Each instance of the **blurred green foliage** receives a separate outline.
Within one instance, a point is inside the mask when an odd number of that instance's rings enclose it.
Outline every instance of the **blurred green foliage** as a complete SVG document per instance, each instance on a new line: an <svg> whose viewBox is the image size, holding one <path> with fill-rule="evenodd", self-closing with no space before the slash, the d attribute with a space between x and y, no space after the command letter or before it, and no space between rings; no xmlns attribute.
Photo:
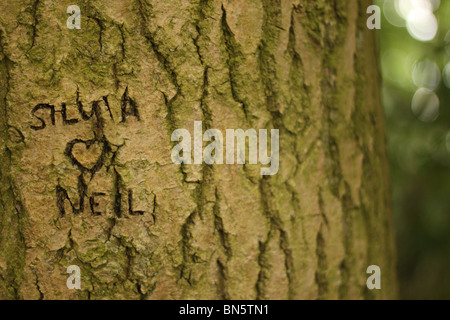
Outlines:
<svg viewBox="0 0 450 320"><path fill-rule="evenodd" d="M382 9L382 28L378 31L380 62L383 81L383 100L387 121L387 131L388 149L391 165L394 218L397 244L398 266L398 273L400 284L400 299L450 299L450 104L450 0L379 0L374 2ZM430 37L435 33L433 39L424 41L425 37ZM433 24L436 20L438 28L436 33ZM414 8L416 16L410 16Z"/></svg>

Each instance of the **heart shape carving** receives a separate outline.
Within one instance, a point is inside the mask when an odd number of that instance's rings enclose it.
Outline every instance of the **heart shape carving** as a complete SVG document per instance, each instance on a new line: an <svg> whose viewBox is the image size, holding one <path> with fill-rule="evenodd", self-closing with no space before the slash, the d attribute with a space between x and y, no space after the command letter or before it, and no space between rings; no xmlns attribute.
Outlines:
<svg viewBox="0 0 450 320"><path fill-rule="evenodd" d="M107 146L103 142L96 140L89 140L85 141L80 139L75 139L68 143L66 149L66 155L71 159L72 163L78 167L82 171L88 171L94 173L100 169L103 165L104 154L105 155L107 151Z"/></svg>

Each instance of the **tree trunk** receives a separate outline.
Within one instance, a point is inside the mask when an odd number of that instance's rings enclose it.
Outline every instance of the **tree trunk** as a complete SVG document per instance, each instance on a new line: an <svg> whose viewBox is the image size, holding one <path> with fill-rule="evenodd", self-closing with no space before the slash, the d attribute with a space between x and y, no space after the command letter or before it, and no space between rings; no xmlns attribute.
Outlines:
<svg viewBox="0 0 450 320"><path fill-rule="evenodd" d="M374 32L366 28L368 1L230 0L165 1L147 0L81 1L81 29L67 28L67 3L44 0L5 1L0 4L0 115L0 297L6 299L297 299L396 298L395 258L392 231L388 173ZM173 131L182 127L193 133L194 121L201 121L205 129L280 129L280 166L277 175L261 176L260 165L174 164L171 159ZM381 267L381 290L369 290L366 285L368 265ZM81 290L69 290L66 284L70 264L81 267Z"/></svg>

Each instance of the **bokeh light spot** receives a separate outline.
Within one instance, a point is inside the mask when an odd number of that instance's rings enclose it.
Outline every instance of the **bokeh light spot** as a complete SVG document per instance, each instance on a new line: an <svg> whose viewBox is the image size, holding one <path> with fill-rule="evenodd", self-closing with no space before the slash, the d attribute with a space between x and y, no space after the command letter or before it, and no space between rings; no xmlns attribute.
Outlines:
<svg viewBox="0 0 450 320"><path fill-rule="evenodd" d="M423 41L428 41L432 40L436 36L438 29L438 24L437 20L435 16L431 11L424 8L419 7L415 7L409 14L407 20L407 29L411 36L418 40Z"/></svg>
<svg viewBox="0 0 450 320"><path fill-rule="evenodd" d="M413 69L412 76L414 84L418 87L424 87L433 90L439 86L441 78L441 73L439 67L433 62L427 59L416 63Z"/></svg>
<svg viewBox="0 0 450 320"><path fill-rule="evenodd" d="M420 120L424 122L433 122L438 118L439 114L439 106L440 102L438 97L433 91L426 88L419 88L416 92L412 100L411 108L414 115Z"/></svg>
<svg viewBox="0 0 450 320"><path fill-rule="evenodd" d="M394 1L385 1L383 5L383 12L385 17L388 22L395 26L400 27L404 27L406 26L406 22L404 18L398 14L396 7L395 8L396 2Z"/></svg>
<svg viewBox="0 0 450 320"><path fill-rule="evenodd" d="M443 72L443 76L444 82L447 88L450 88L450 63L448 63L445 67Z"/></svg>

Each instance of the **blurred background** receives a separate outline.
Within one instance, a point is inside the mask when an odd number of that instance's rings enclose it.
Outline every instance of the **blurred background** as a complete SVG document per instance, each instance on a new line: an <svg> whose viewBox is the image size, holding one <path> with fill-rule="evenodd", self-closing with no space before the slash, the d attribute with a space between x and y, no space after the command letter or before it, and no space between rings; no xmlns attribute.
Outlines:
<svg viewBox="0 0 450 320"><path fill-rule="evenodd" d="M400 284L400 299L450 299L450 42L450 0L376 0L375 3L381 8L382 16L381 30L378 30L380 60L383 82L383 102L387 119L387 129L388 149L391 165L394 216L398 258L398 273Z"/></svg>

